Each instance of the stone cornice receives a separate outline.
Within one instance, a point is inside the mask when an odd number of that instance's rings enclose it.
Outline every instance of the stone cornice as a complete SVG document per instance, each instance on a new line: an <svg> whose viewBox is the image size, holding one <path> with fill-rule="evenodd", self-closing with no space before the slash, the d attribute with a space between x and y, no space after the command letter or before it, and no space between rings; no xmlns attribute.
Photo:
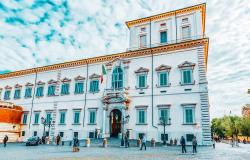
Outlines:
<svg viewBox="0 0 250 160"><path fill-rule="evenodd" d="M127 27L130 28L132 26L144 23L148 23L148 22L157 20L162 19L176 15L179 15L192 12L195 11L200 10L202 15L202 30L204 34L205 32L205 22L206 8L206 4L204 3L197 5L180 9L163 13L161 14L154 15L149 17L142 18L126 22Z"/></svg>
<svg viewBox="0 0 250 160"><path fill-rule="evenodd" d="M192 40L173 44L169 44L164 46L160 46L152 48L148 48L139 50L131 51L120 53L102 56L85 59L78 60L74 61L57 64L51 65L35 68L17 71L4 74L0 74L0 79L4 79L5 78L19 76L37 73L42 72L59 69L72 67L84 65L89 64L105 62L111 61L118 58L130 58L149 55L154 54L158 54L164 52L174 51L184 49L196 47L200 46L204 46L205 62L205 64L207 64L208 52L208 47L209 39L207 38L201 38L203 39ZM170 53L165 53L168 54L172 54Z"/></svg>

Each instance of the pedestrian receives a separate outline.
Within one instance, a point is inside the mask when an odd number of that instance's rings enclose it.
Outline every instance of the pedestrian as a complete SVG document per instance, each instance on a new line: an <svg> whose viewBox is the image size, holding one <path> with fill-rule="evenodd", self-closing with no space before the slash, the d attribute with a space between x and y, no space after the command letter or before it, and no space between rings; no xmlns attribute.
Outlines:
<svg viewBox="0 0 250 160"><path fill-rule="evenodd" d="M246 139L245 140L244 138L243 143L246 144Z"/></svg>
<svg viewBox="0 0 250 160"><path fill-rule="evenodd" d="M215 141L216 140L212 139L212 143L214 150L215 148Z"/></svg>
<svg viewBox="0 0 250 160"><path fill-rule="evenodd" d="M231 142L232 147L234 147L234 142L232 137Z"/></svg>
<svg viewBox="0 0 250 160"><path fill-rule="evenodd" d="M197 140L195 136L194 137L192 141L193 149L193 154L196 153L197 153Z"/></svg>
<svg viewBox="0 0 250 160"><path fill-rule="evenodd" d="M129 146L129 139L128 134L125 134L125 148L128 148Z"/></svg>
<svg viewBox="0 0 250 160"><path fill-rule="evenodd" d="M177 139L175 137L174 142L175 147L177 144Z"/></svg>
<svg viewBox="0 0 250 160"><path fill-rule="evenodd" d="M78 148L79 144L79 141L77 137L75 136L73 139L73 152L78 152L79 150L79 146Z"/></svg>
<svg viewBox="0 0 250 160"><path fill-rule="evenodd" d="M143 147L143 145L146 151L146 139L144 134L142 137L142 141L141 139L142 142L140 150L142 150Z"/></svg>
<svg viewBox="0 0 250 160"><path fill-rule="evenodd" d="M98 131L96 127L95 129L95 139L99 138L98 137Z"/></svg>
<svg viewBox="0 0 250 160"><path fill-rule="evenodd" d="M8 136L6 134L3 140L4 146L5 148L8 140Z"/></svg>
<svg viewBox="0 0 250 160"><path fill-rule="evenodd" d="M42 137L42 144L45 144L45 138L47 137L43 136Z"/></svg>
<svg viewBox="0 0 250 160"><path fill-rule="evenodd" d="M173 144L173 139L171 137L170 142L170 146L174 145Z"/></svg>
<svg viewBox="0 0 250 160"><path fill-rule="evenodd" d="M56 144L59 145L60 143L61 138L59 134L58 134L56 138Z"/></svg>
<svg viewBox="0 0 250 160"><path fill-rule="evenodd" d="M182 147L182 153L186 153L186 142L184 137L182 136L180 140L180 143Z"/></svg>

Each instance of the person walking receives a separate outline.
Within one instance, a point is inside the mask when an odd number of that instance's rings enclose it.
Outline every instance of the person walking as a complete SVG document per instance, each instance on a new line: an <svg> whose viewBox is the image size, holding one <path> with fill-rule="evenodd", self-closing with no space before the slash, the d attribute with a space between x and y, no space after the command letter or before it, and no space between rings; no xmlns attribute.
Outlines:
<svg viewBox="0 0 250 160"><path fill-rule="evenodd" d="M216 140L212 139L212 143L214 150L215 148L215 141Z"/></svg>
<svg viewBox="0 0 250 160"><path fill-rule="evenodd" d="M6 134L3 140L4 146L5 148L8 140L8 136Z"/></svg>
<svg viewBox="0 0 250 160"><path fill-rule="evenodd" d="M140 150L142 150L143 147L143 145L146 151L146 139L144 134L142 137L142 142Z"/></svg>
<svg viewBox="0 0 250 160"><path fill-rule="evenodd" d="M125 139L124 137L125 141L125 148L128 148L129 146L129 144L127 134L125 134Z"/></svg>
<svg viewBox="0 0 250 160"><path fill-rule="evenodd" d="M61 140L61 138L59 134L58 134L56 138L56 144L59 145Z"/></svg>
<svg viewBox="0 0 250 160"><path fill-rule="evenodd" d="M79 141L77 137L75 136L73 139L73 152L78 152L79 150L78 145L79 147Z"/></svg>
<svg viewBox="0 0 250 160"><path fill-rule="evenodd" d="M193 154L196 153L197 153L197 140L195 136L194 137L192 141L193 149Z"/></svg>
<svg viewBox="0 0 250 160"><path fill-rule="evenodd" d="M180 143L182 147L182 153L186 153L186 142L184 137L182 136L180 140Z"/></svg>

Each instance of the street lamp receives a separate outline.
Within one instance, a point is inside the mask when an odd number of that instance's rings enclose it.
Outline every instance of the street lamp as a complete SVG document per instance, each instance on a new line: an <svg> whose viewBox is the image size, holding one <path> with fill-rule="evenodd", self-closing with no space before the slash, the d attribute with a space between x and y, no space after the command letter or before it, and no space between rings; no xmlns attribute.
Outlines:
<svg viewBox="0 0 250 160"><path fill-rule="evenodd" d="M160 125L163 125L164 127L164 134L163 145L166 145L166 133L165 135L166 131L166 125L171 124L171 118L167 119L166 117L161 117L160 120Z"/></svg>
<svg viewBox="0 0 250 160"><path fill-rule="evenodd" d="M123 116L122 125L123 125L123 129L121 141L121 146L124 146L125 141L124 143L125 140L124 137L124 131L125 131L124 127L125 129L124 125L128 123L130 118L130 116L128 115L124 117Z"/></svg>
<svg viewBox="0 0 250 160"><path fill-rule="evenodd" d="M43 136L45 136L45 127L48 126L49 127L48 131L48 135L49 137L50 127L53 126L54 126L55 122L54 120L53 122L51 117L49 120L48 120L43 117L41 117L41 123L44 125Z"/></svg>

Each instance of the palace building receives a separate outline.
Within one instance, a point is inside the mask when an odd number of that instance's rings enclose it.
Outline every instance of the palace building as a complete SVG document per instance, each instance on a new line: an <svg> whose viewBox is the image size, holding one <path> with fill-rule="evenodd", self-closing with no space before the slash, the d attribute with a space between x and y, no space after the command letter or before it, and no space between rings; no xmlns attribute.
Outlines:
<svg viewBox="0 0 250 160"><path fill-rule="evenodd" d="M93 138L97 129L100 137L118 137L129 129L129 139L138 139L141 135L145 135L147 140L155 139L158 143L164 139L164 127L161 122L165 121L166 127L165 137L168 143L172 139L179 139L184 135L189 145L195 135L199 145L209 145L211 140L207 74L208 50L209 39L205 36L205 26L206 4L201 4L189 7L126 22L130 34L129 43L129 48L126 52L84 59L41 67L12 72L0 75L0 100L10 102L23 107L21 138L25 140L31 136L36 135L40 137L44 134L54 137L59 133L63 140L72 140L73 136L78 136L79 139ZM51 125L44 128L44 120Z"/></svg>

